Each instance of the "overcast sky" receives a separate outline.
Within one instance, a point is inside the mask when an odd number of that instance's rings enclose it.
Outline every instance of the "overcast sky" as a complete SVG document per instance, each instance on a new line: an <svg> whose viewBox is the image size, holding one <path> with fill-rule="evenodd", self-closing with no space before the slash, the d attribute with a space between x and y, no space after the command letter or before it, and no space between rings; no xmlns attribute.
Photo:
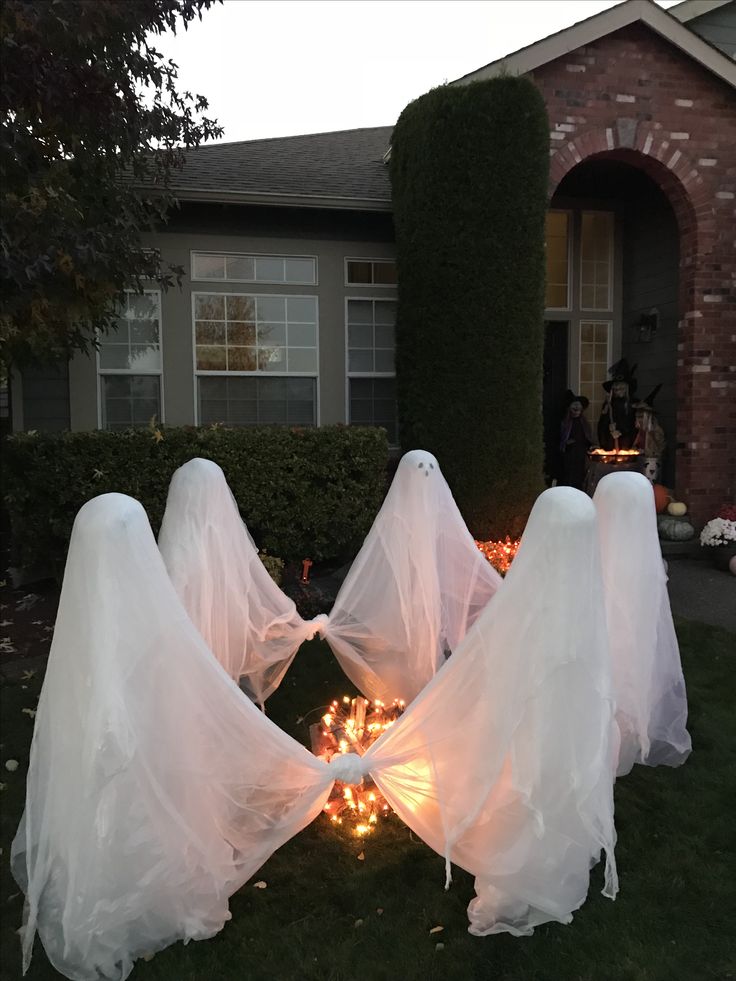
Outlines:
<svg viewBox="0 0 736 981"><path fill-rule="evenodd" d="M432 87L454 79L548 35L615 5L615 0L228 0L208 11L184 33L158 39L158 48L179 65L181 87L204 95L210 102L210 111L226 129L222 140L232 141L393 124L406 104ZM663 7L671 7L676 0L658 0Z"/></svg>

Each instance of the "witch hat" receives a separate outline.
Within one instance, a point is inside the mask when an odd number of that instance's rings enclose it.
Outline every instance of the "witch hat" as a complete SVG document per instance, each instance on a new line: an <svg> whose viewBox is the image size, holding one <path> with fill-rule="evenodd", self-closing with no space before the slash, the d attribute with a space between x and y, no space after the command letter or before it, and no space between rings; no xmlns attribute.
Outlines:
<svg viewBox="0 0 736 981"><path fill-rule="evenodd" d="M611 378L603 383L603 387L606 392L610 392L614 383L619 382L625 382L629 388L629 395L632 396L636 390L637 382L635 375L637 365L630 367L626 358L622 358L608 369Z"/></svg>

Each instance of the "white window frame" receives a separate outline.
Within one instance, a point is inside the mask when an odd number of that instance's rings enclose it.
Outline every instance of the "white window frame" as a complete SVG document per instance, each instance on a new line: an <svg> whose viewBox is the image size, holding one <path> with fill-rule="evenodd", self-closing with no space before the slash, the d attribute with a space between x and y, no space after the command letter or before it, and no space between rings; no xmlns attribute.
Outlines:
<svg viewBox="0 0 736 981"><path fill-rule="evenodd" d="M567 305L563 307L545 307L545 311L549 311L550 313L571 312L572 307L574 269L573 264L574 260L573 251L574 227L574 211L562 208L548 208L547 213L553 212L567 215L567 298ZM545 272L546 270L546 240L545 242Z"/></svg>
<svg viewBox="0 0 736 981"><path fill-rule="evenodd" d="M270 252L265 253L252 251L244 252L237 252L224 250L190 249L190 282L195 283L217 284L224 286L231 284L266 285L302 288L319 286L319 263L317 254L301 254ZM195 278L194 273L194 255L204 255L243 258L249 258L308 259L314 261L314 281L310 283L291 283L275 280L235 279L217 279Z"/></svg>
<svg viewBox="0 0 736 981"><path fill-rule="evenodd" d="M581 313L591 313L600 315L607 314L612 314L614 299L614 264L616 221L616 212L593 209L580 209L580 220L578 272L579 282L579 309ZM609 220L609 247L608 270L608 306L604 309L583 306L582 299L584 285L583 268L583 222L584 216L589 214L594 215L606 215Z"/></svg>
<svg viewBox="0 0 736 981"><path fill-rule="evenodd" d="M603 325L607 326L607 367L613 363L612 351L613 349L613 337L614 323L613 318L591 317L584 317L580 316L577 321L577 343L578 347L577 368L577 383L576 392L582 392L582 380L581 376L582 360L581 356L582 348L582 328L584 324Z"/></svg>
<svg viewBox="0 0 736 981"><path fill-rule="evenodd" d="M396 291L398 287L397 283L391 284L360 284L349 280L348 271L348 262L392 263L396 268L396 259L389 257L353 256L346 256L344 259L344 288L373 290L374 289L383 290L391 290ZM360 297L362 299L369 297Z"/></svg>
<svg viewBox="0 0 736 981"><path fill-rule="evenodd" d="M221 377L310 378L315 380L315 427L319 428L321 424L320 381L320 320L319 297L314 294L278 293L236 293L226 290L191 290L191 339L193 363L194 417L196 426L200 425L199 387L198 382L199 377ZM213 294L227 296L243 296L255 298L259 296L290 299L302 298L314 300L316 307L316 350L317 370L313 372L288 372L266 371L258 369L252 371L202 370L197 368L195 307L197 296ZM292 425L287 423L282 425Z"/></svg>
<svg viewBox="0 0 736 981"><path fill-rule="evenodd" d="M97 429L105 431L111 430L103 430L103 387L101 379L106 376L159 376L159 383L160 423L165 425L165 404L164 379L163 324L162 291L158 289L144 289L141 293L156 295L158 303L159 343L160 366L158 370L150 369L143 370L123 369L104 369L100 367L100 349L96 348L97 398ZM124 290L125 294L139 296L141 292L134 290ZM112 335L104 334L105 338Z"/></svg>
<svg viewBox="0 0 736 981"><path fill-rule="evenodd" d="M348 310L350 301L364 301L369 300L377 302L389 302L397 304L396 297L382 296L378 297L366 295L359 296L352 295L344 297L344 327L345 349L345 377L347 383L345 389L345 419L347 425L351 425L350 408L350 381L353 377L357 379L364 378L375 379L396 378L395 366L393 372L357 372L349 370L349 331ZM394 448L399 444L389 443L390 447ZM397 441L398 439L398 427L397 429ZM394 344L394 353L396 349Z"/></svg>

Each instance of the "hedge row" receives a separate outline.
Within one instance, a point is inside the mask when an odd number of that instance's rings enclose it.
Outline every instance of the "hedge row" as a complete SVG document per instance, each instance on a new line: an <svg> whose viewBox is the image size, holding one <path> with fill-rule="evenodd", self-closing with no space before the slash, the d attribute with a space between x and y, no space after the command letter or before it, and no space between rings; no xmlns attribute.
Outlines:
<svg viewBox="0 0 736 981"><path fill-rule="evenodd" d="M544 238L549 162L549 127L542 95L527 78L501 77L477 83L436 88L408 105L399 118L392 137L391 174L398 271L396 365L402 447L420 446L436 455L471 532L484 539L520 534L534 500L543 487L542 375L544 284Z"/></svg>
<svg viewBox="0 0 736 981"><path fill-rule="evenodd" d="M260 429L166 428L115 433L102 431L53 434L17 434L4 440L4 497L11 524L11 564L27 569L38 568L60 574L76 512L90 497L109 492L122 492L141 501L156 533L163 515L170 478L178 467L195 456L210 459L221 465L244 518L260 548L286 559L332 560L351 557L359 547L384 497L388 451L386 435L383 429L336 426L316 429L264 428Z"/></svg>

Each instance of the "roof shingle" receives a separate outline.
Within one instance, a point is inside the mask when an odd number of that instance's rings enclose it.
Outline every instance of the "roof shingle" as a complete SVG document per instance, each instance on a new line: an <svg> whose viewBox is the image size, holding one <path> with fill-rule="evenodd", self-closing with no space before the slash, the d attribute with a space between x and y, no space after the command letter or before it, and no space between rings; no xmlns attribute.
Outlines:
<svg viewBox="0 0 736 981"><path fill-rule="evenodd" d="M389 176L383 157L389 145L393 127L376 127L297 136L205 145L188 151L184 168L172 175L171 191L188 198L209 192L208 197L216 198L220 192L225 196L314 198L358 200L386 205L391 199Z"/></svg>

